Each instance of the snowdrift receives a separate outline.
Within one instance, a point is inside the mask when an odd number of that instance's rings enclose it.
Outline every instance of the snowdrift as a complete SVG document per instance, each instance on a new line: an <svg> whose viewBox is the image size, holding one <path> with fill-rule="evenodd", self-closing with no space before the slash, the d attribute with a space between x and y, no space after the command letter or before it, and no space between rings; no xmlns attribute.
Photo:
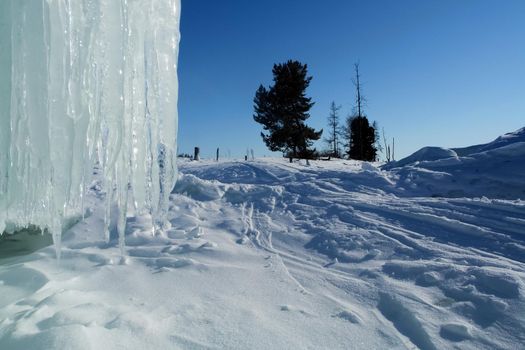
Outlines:
<svg viewBox="0 0 525 350"><path fill-rule="evenodd" d="M398 161L387 164L382 168L387 169L391 169L395 167L401 167L413 164L417 162L429 161L433 161L441 159L452 158L457 158L457 153L454 151L449 149L438 147L424 147L411 155Z"/></svg>
<svg viewBox="0 0 525 350"><path fill-rule="evenodd" d="M398 186L403 190L422 195L449 197L479 197L484 196L492 198L521 199L525 197L525 127L515 132L507 134L487 144L452 150L434 147L426 147L399 161L384 165L381 169L388 170L398 178Z"/></svg>
<svg viewBox="0 0 525 350"><path fill-rule="evenodd" d="M514 143L525 142L525 127L513 132L508 133L499 137L495 140L489 143L485 144L477 145L464 148L457 148L453 149L458 155L463 156L467 156L467 155L486 151L509 145Z"/></svg>
<svg viewBox="0 0 525 350"><path fill-rule="evenodd" d="M400 188L399 170L383 171L372 164L346 160L298 162L289 165L288 160L267 158L254 161L205 161L180 163L180 176L171 195L167 216L172 227L155 236L149 213L127 218L125 256L122 260L116 231L112 228L109 243L104 238L104 195L100 176L86 194L90 215L64 233L62 260L57 264L52 246L24 255L0 259L0 349L255 349L448 349L485 350L522 348L525 325L525 201L481 198L435 198L420 196L421 188ZM504 155L515 154L510 145L497 149ZM493 157L496 150L479 155Z"/></svg>

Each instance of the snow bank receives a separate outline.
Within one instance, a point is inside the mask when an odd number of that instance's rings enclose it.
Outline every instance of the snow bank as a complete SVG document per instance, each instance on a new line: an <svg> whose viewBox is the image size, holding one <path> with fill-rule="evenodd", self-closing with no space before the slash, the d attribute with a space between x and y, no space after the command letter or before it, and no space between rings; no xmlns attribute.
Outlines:
<svg viewBox="0 0 525 350"><path fill-rule="evenodd" d="M332 319L324 324L334 328L336 322L345 322L353 336L357 329L377 329L377 334L360 344L356 342L342 343L346 348L369 349L372 341L390 342L376 348L463 349L479 349L514 348L521 343L525 290L523 224L524 202L516 200L429 198L430 194L454 189L496 194L506 187L501 183L490 185L487 180L479 184L465 185L466 179L490 177L492 167L503 180L523 173L518 171L514 173L495 161L507 162L508 166L520 166L519 160L523 151L522 145L515 143L470 157L455 157L422 162L389 171L380 170L372 164L349 161L312 161L309 167L295 163L290 165L283 159L262 159L254 162L190 163L181 166L181 172L200 178L203 186L212 186L226 189L222 198L203 202L207 205L217 204L222 218L228 207L239 212L218 225L242 237L234 241L243 246L256 248L265 253L264 268L283 272L295 284L294 288L308 295L322 295L339 303L331 312ZM327 312L300 307L295 302L274 302L287 314L321 315ZM514 187L507 185L508 195L517 195ZM477 174L474 165L486 164ZM325 343L313 347L330 348ZM207 213L205 217L208 221L213 215Z"/></svg>
<svg viewBox="0 0 525 350"><path fill-rule="evenodd" d="M76 1L32 1L2 0L0 6L0 135L0 234L7 227L13 231L31 224L52 232L57 248L60 244L62 221L70 216L83 214L85 193L91 181L93 166L99 163L106 199L105 231L107 239L111 205L117 204L119 221L118 228L122 241L128 204L138 212L151 212L158 227L165 222L169 195L177 175L176 162L177 100L178 91L177 67L179 32L180 0L150 0L123 2L110 0Z"/></svg>
<svg viewBox="0 0 525 350"><path fill-rule="evenodd" d="M382 168L387 169L391 169L395 167L400 167L418 162L427 161L433 161L441 159L452 158L456 158L457 154L452 150L439 147L424 147L411 155L398 161L392 162L386 165Z"/></svg>
<svg viewBox="0 0 525 350"><path fill-rule="evenodd" d="M164 235L154 235L149 213L129 218L126 228L126 259L122 259L117 246L103 242L104 198L98 184L89 188L87 202L91 215L69 229L64 236L62 264L57 264L51 246L23 256L5 256L0 243L0 349L104 349L109 348L154 349L460 349L471 350L522 349L525 318L525 202L516 200L431 198L417 195L421 189L403 191L396 186L397 171L383 171L356 161L311 161L310 166L267 158L249 162L188 162L179 164L182 173L172 194L167 216L172 226ZM19 237L4 235L1 239L13 241ZM117 241L118 235L112 230L111 240ZM21 244L13 244L12 248L18 252Z"/></svg>
<svg viewBox="0 0 525 350"><path fill-rule="evenodd" d="M495 140L489 143L485 144L477 145L464 148L458 148L453 150L459 155L464 156L476 153L487 151L498 148L503 147L515 143L521 142L525 142L525 127L513 132L508 133L499 137Z"/></svg>
<svg viewBox="0 0 525 350"><path fill-rule="evenodd" d="M525 143L525 127L515 132L507 134L488 144L453 150L431 147L424 148L410 156L399 161L383 166L383 170L390 170L393 175L398 177L398 187L411 195L415 194L445 197L480 197L484 196L494 198L519 199L525 198Z"/></svg>

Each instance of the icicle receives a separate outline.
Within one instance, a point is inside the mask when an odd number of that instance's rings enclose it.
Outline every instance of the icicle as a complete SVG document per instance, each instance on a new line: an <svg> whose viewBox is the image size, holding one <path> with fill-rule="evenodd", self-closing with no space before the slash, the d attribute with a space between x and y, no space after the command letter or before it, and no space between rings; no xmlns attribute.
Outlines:
<svg viewBox="0 0 525 350"><path fill-rule="evenodd" d="M61 221L59 217L55 217L52 221L52 225L50 229L52 236L56 257L58 261L60 261L61 255L61 244L62 226Z"/></svg>
<svg viewBox="0 0 525 350"><path fill-rule="evenodd" d="M68 216L84 215L85 196L92 178L93 164L100 164L102 181L106 192L104 227L104 239L108 240L112 206L118 205L119 219L117 223L120 247L124 252L124 239L128 202L132 200L134 211L141 213L151 212L157 226L166 227L169 196L176 179L177 98L178 94L177 67L179 35L180 0L143 0L139 1L93 0L86 1L52 0L31 1L1 0L0 7L0 155L0 235L6 226L18 228L34 225L47 228L52 235L59 257L62 221Z"/></svg>
<svg viewBox="0 0 525 350"><path fill-rule="evenodd" d="M123 205L119 209L119 217L117 225L118 237L118 244L121 255L121 256L125 256L125 231L126 227L127 211Z"/></svg>
<svg viewBox="0 0 525 350"><path fill-rule="evenodd" d="M106 195L104 203L104 221L103 225L104 237L106 243L110 243L110 232L111 216L112 194L112 189L110 189L110 185L106 183L105 187L104 187L106 191Z"/></svg>

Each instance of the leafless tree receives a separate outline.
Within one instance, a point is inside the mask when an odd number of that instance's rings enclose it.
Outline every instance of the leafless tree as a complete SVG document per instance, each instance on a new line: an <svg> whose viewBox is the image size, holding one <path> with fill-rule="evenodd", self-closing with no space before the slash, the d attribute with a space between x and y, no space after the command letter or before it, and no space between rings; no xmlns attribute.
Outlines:
<svg viewBox="0 0 525 350"><path fill-rule="evenodd" d="M340 131L339 113L341 106L336 105L336 103L332 101L330 108L330 112L328 118L328 127L329 135L324 141L329 144L333 157L340 157L340 153L339 148L340 141L339 137Z"/></svg>

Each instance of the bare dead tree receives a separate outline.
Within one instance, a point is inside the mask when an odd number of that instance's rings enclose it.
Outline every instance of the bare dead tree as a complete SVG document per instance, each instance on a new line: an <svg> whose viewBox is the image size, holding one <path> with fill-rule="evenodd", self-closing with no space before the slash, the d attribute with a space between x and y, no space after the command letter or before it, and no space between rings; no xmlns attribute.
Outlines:
<svg viewBox="0 0 525 350"><path fill-rule="evenodd" d="M392 161L395 161L395 138L393 138L392 141Z"/></svg>
<svg viewBox="0 0 525 350"><path fill-rule="evenodd" d="M362 86L360 80L359 67L359 63L355 63L357 64L354 64L356 77L354 84L356 88L356 93L357 91L356 97L357 117L362 117L363 106L366 100L362 94Z"/></svg>
<svg viewBox="0 0 525 350"><path fill-rule="evenodd" d="M386 161L389 162L391 161L391 150L390 146L387 141L385 133L384 128L382 129L384 148L384 152Z"/></svg>
<svg viewBox="0 0 525 350"><path fill-rule="evenodd" d="M332 156L336 157L340 157L339 146L340 141L339 140L340 127L339 124L339 112L342 106L337 106L333 101L330 107L330 111L328 119L328 125L329 135L324 141L329 144L330 149L331 147Z"/></svg>
<svg viewBox="0 0 525 350"><path fill-rule="evenodd" d="M395 161L395 138L392 138L392 144L389 144L387 140L384 128L382 129L383 139L384 154L387 162Z"/></svg>

